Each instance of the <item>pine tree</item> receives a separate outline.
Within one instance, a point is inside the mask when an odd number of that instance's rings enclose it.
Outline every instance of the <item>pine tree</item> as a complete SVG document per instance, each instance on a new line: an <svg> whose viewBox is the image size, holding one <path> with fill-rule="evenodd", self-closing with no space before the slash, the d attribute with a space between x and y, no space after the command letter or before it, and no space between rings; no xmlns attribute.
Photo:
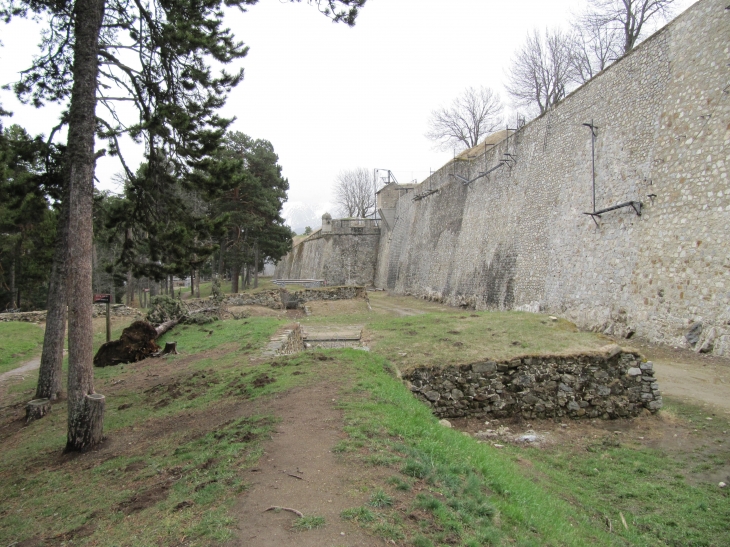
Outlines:
<svg viewBox="0 0 730 547"><path fill-rule="evenodd" d="M97 155L105 152L94 149L97 133L109 142L108 154L120 155L119 136L125 134L145 143L148 163L152 166L162 155L171 158L180 174L196 169L204 171L211 154L215 152L230 121L216 115L231 88L241 81L242 72L213 74L209 63L228 64L245 56L247 50L223 24L223 6L244 8L257 0L182 0L178 2L115 0L0 0L0 15L7 19L34 13L47 16L49 28L41 45L41 54L15 87L16 94L38 106L47 101L68 101L67 177L69 222L67 230L69 333L68 432L66 450L86 451L102 439L103 397L94 395L92 355L92 223L94 166ZM363 0L315 0L323 13L352 25ZM124 124L115 106L120 100L133 102L139 111L139 121ZM107 111L108 116L97 115L97 102ZM121 158L128 178L135 176ZM140 64L130 66L125 60L134 57Z"/></svg>

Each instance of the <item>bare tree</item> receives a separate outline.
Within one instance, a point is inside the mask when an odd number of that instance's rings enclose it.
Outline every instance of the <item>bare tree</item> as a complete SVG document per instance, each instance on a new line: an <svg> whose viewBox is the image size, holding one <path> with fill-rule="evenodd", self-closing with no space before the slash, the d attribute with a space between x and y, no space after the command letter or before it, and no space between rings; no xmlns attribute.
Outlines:
<svg viewBox="0 0 730 547"><path fill-rule="evenodd" d="M496 130L502 123L502 112L503 108L499 97L492 89L483 86L477 89L471 87L466 89L462 95L454 100L449 107L443 107L432 111L429 121L429 130L426 137L437 142L440 149L445 150L453 148L470 148L477 145L480 139Z"/></svg>
<svg viewBox="0 0 730 547"><path fill-rule="evenodd" d="M629 53L635 46L642 36L642 32L646 30L646 26L652 22L663 22L671 15L673 0L590 0L590 8L586 16L599 26L619 30L623 35L623 54Z"/></svg>
<svg viewBox="0 0 730 547"><path fill-rule="evenodd" d="M622 46L623 36L620 30L614 26L602 24L595 17L585 14L577 19L572 26L572 31L569 38L569 44L571 55L571 77L574 82L581 84L588 81L622 55Z"/></svg>
<svg viewBox="0 0 730 547"><path fill-rule="evenodd" d="M506 89L517 105L538 108L541 115L563 98L572 80L571 52L568 35L557 29L553 30L546 29L543 36L536 30L529 34L525 43L515 57L508 74L508 83Z"/></svg>
<svg viewBox="0 0 730 547"><path fill-rule="evenodd" d="M375 187L370 169L363 168L358 168L354 169L341 171L337 176L335 180L335 202L343 215L350 217L355 217L364 218L373 213L375 209Z"/></svg>

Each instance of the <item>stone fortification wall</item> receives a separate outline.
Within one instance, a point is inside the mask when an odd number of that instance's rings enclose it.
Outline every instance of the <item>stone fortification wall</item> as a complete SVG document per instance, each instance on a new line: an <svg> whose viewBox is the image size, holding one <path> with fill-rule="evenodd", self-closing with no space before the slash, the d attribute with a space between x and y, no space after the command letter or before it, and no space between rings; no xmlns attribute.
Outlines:
<svg viewBox="0 0 730 547"><path fill-rule="evenodd" d="M653 413L662 407L661 393L653 375L653 363L642 361L638 354L617 350L603 355L554 356L525 357L502 362L488 361L453 367L416 369L403 376L409 383L411 390L441 418L450 418L470 416L481 418L500 418L518 415L526 419L567 417L576 418L623 418L636 416L645 409Z"/></svg>
<svg viewBox="0 0 730 547"><path fill-rule="evenodd" d="M393 291L476 308L542 310L563 315L584 327L620 335L638 334L655 341L695 347L721 354L730 354L730 185L728 179L728 151L730 147L730 13L724 0L701 0L631 53L567 97L558 106L467 161L450 162L407 197L397 201L393 225L382 231L375 284ZM596 210L631 201L642 203L640 217L632 206L613 210L594 220L584 212L592 212L592 172L591 131L584 123L597 125L595 144ZM458 177L471 181L481 172L497 167L489 174L464 185ZM413 201L428 189L438 189L437 193ZM691 326L696 337L685 338Z"/></svg>
<svg viewBox="0 0 730 547"><path fill-rule="evenodd" d="M273 276L277 279L324 279L328 285L370 285L374 282L380 233L379 227L371 225L371 221L363 221L364 226L350 224L354 221L342 220L334 220L330 233L320 230L294 247L291 252L278 262ZM342 222L347 224L341 227Z"/></svg>

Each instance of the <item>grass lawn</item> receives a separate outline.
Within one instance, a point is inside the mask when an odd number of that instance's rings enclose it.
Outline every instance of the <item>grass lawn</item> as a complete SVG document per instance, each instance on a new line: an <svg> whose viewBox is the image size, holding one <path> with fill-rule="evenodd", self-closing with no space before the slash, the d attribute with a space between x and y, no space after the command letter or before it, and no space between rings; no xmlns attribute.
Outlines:
<svg viewBox="0 0 730 547"><path fill-rule="evenodd" d="M0 374L18 367L25 362L39 355L42 349L44 329L38 325L32 323L18 322L0 322Z"/></svg>
<svg viewBox="0 0 730 547"><path fill-rule="evenodd" d="M16 416L35 388L36 373L10 388L0 414L0 546L43 539L47 544L99 545L222 545L232 537L237 524L230 511L249 486L250 475L278 418L252 403L276 393L336 378L344 388L336 403L344 412L343 439L331 449L363 474L351 480L368 501L344 510L340 517L395 545L419 547L504 545L509 546L730 546L728 491L707 479L730 461L729 422L721 416L708 421L704 410L669 400L666 415L678 432L690 438L689 449L676 450L631 439L617 442L612 435L538 447L483 442L456 429L444 428L396 377L395 367L463 362L487 357L505 359L518 354L593 351L608 340L543 316L517 313L471 313L447 309L403 318L369 311L363 301L348 303L317 303L317 313L301 323L325 324L325 309L330 325L364 324L372 351L328 350L262 359L260 351L286 321L269 316L174 327L160 342L176 340L180 355L95 370L95 389L107 396L105 430L108 439L99 449L83 455L62 455L66 423L65 404L54 405L51 415L26 427ZM298 533L335 524L308 519L297 521ZM103 340L103 325L95 321L95 346ZM640 419L615 422L617 427L632 428Z"/></svg>

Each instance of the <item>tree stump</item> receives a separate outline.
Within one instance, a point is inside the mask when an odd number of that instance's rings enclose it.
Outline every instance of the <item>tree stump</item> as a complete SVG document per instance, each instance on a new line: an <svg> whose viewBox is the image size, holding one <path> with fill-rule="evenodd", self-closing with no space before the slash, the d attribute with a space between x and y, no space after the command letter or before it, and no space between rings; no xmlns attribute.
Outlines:
<svg viewBox="0 0 730 547"><path fill-rule="evenodd" d="M44 398L32 400L26 405L26 424L41 418L51 412L51 403L49 399Z"/></svg>
<svg viewBox="0 0 730 547"><path fill-rule="evenodd" d="M96 393L86 395L87 415L89 431L90 448L100 443L103 439L103 423L105 407L105 396L101 394Z"/></svg>
<svg viewBox="0 0 730 547"><path fill-rule="evenodd" d="M174 342L167 342L166 341L164 349L157 355L162 355L171 354L175 355L179 354L176 349L176 341L172 341Z"/></svg>
<svg viewBox="0 0 730 547"><path fill-rule="evenodd" d="M103 439L103 422L105 407L105 396L97 393L85 395L83 404L85 409L78 415L77 422L73 424L69 424L68 437L65 452L85 452L91 449L100 443Z"/></svg>

